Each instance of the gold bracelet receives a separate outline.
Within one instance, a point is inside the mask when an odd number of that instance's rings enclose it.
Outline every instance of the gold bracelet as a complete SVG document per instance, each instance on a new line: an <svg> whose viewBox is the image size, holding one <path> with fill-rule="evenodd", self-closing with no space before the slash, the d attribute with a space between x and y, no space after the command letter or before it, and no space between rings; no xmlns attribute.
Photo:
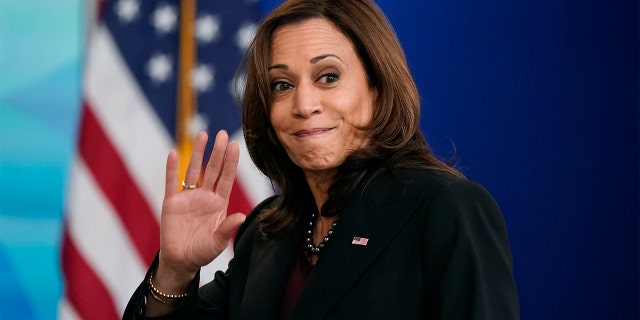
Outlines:
<svg viewBox="0 0 640 320"><path fill-rule="evenodd" d="M188 293L176 294L167 294L160 291L152 284L153 273L151 273L148 280L149 290L153 298L158 301L165 304L172 304L177 302L181 299L187 297Z"/></svg>

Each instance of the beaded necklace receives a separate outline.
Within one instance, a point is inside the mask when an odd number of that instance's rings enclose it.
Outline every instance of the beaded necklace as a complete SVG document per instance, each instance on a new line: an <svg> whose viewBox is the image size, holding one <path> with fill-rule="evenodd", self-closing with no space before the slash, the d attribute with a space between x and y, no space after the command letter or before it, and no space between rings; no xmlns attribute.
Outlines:
<svg viewBox="0 0 640 320"><path fill-rule="evenodd" d="M313 232L316 221L316 216L317 217L316 213L312 213L311 218L309 224L309 229L307 230L305 242L305 249L309 255L318 255L320 251L324 248L332 235L337 224L337 220L332 223L331 228L327 232L327 233L323 238L321 242L316 246L314 245L313 240Z"/></svg>

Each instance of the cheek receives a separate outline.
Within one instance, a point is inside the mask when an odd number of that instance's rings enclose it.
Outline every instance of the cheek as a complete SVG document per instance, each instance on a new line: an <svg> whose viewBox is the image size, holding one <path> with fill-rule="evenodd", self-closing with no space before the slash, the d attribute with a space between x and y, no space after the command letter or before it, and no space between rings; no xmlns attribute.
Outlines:
<svg viewBox="0 0 640 320"><path fill-rule="evenodd" d="M347 111L347 117L350 117L351 123L362 126L369 124L372 119L373 115L374 102L375 98L374 93L367 87L358 86L352 89L353 92L358 92L361 94L353 95L350 98L349 105L351 106Z"/></svg>
<svg viewBox="0 0 640 320"><path fill-rule="evenodd" d="M279 108L275 105L270 106L269 116L269 120L272 126L276 132L276 134L281 127L282 121L282 119L281 108Z"/></svg>
<svg viewBox="0 0 640 320"><path fill-rule="evenodd" d="M373 102L369 101L369 97L362 97L362 100L359 100L355 106L350 112L351 122L356 125L363 126L367 125L371 122L373 115Z"/></svg>
<svg viewBox="0 0 640 320"><path fill-rule="evenodd" d="M276 106L272 106L270 110L269 116L269 120L275 136L280 143L286 148L285 142L283 139L287 130L287 126L286 115L283 109Z"/></svg>

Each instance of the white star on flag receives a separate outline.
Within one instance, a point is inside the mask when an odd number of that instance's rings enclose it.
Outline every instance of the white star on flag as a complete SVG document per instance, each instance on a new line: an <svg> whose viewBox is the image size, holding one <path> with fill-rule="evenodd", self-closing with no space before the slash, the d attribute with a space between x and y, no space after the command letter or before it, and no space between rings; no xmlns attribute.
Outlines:
<svg viewBox="0 0 640 320"><path fill-rule="evenodd" d="M195 32L195 36L199 43L209 43L218 39L220 35L220 27L221 21L218 16L207 15L203 15L196 20Z"/></svg>
<svg viewBox="0 0 640 320"><path fill-rule="evenodd" d="M244 23L239 29L236 35L236 44L240 49L243 53L248 48L255 35L257 27L255 23Z"/></svg>
<svg viewBox="0 0 640 320"><path fill-rule="evenodd" d="M162 5L155 10L153 14L152 23L153 25L159 33L167 33L171 32L176 29L177 23L177 11L175 7L168 5Z"/></svg>
<svg viewBox="0 0 640 320"><path fill-rule="evenodd" d="M209 120L207 116L200 113L198 113L191 118L189 124L189 132L190 136L195 138L199 132L208 130L209 124Z"/></svg>
<svg viewBox="0 0 640 320"><path fill-rule="evenodd" d="M172 63L171 58L166 55L162 54L157 54L152 57L149 61L147 65L147 70L150 77L155 83L161 83L166 81L172 73Z"/></svg>
<svg viewBox="0 0 640 320"><path fill-rule="evenodd" d="M193 86L200 92L208 91L213 85L214 80L215 72L209 65L202 64L197 66L193 72L192 76Z"/></svg>
<svg viewBox="0 0 640 320"><path fill-rule="evenodd" d="M120 0L116 6L116 13L120 20L124 22L130 22L135 19L139 11L139 4L137 0Z"/></svg>

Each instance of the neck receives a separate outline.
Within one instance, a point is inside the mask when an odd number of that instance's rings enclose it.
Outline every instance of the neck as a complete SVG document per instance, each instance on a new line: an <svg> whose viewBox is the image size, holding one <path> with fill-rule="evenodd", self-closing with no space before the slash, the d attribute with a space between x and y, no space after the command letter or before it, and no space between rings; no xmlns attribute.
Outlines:
<svg viewBox="0 0 640 320"><path fill-rule="evenodd" d="M328 197L328 191L329 187L333 184L335 173L334 169L331 171L305 171L305 176L310 189L315 201L319 214L322 206L325 203Z"/></svg>

